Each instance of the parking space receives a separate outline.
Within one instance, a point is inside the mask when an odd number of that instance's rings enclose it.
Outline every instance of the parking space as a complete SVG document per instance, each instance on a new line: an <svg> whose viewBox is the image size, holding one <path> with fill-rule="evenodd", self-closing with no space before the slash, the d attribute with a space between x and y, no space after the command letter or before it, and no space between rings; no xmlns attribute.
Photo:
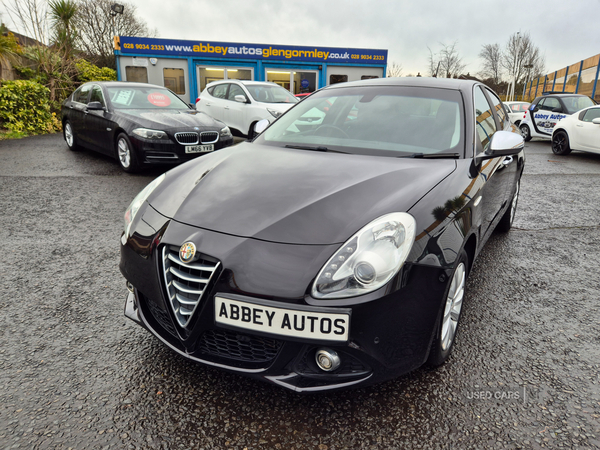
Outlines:
<svg viewBox="0 0 600 450"><path fill-rule="evenodd" d="M123 212L136 193L161 172L157 170L134 176L122 173L115 161L91 152L70 152L59 134L0 142L0 293L0 384L0 448L94 448L316 449L323 450L365 448L600 448L600 232L600 156L575 152L565 157L554 156L547 141L533 141L526 143L526 164L514 227L507 235L495 234L476 262L468 284L463 319L451 359L437 370L421 369L399 379L368 388L324 395L301 396L279 388L193 364L174 354L149 333L122 316L126 290L118 265Z"/></svg>

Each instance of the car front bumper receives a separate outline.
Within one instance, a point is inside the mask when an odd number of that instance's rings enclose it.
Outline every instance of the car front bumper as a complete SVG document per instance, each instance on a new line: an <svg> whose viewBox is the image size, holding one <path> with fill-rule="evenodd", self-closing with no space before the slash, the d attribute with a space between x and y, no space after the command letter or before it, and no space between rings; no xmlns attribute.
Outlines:
<svg viewBox="0 0 600 450"><path fill-rule="evenodd" d="M120 269L131 286L125 305L125 315L148 330L174 351L195 362L256 378L300 392L312 392L368 385L390 379L418 368L426 361L441 309L448 273L443 268L406 264L397 276L383 288L361 297L333 300L317 300L307 294L312 279L337 246L313 246L300 250L298 245L276 244L201 230L162 218L150 209L145 216L154 231L140 227L128 238L122 237ZM268 305L317 313L335 311L348 312L350 318L348 339L337 341L285 336L223 325L216 320L216 298L233 298L249 304ZM194 313L194 317L188 328L180 326L170 303L161 261L162 249L165 245L178 246L191 239L199 242L199 250L220 259L222 266ZM334 350L341 360L340 368L331 372L322 371L315 362L315 353L321 349ZM302 268L306 275L296 280L290 267ZM261 255L249 262L248 255Z"/></svg>
<svg viewBox="0 0 600 450"><path fill-rule="evenodd" d="M170 140L152 140L139 138L134 135L130 135L130 140L140 161L143 165L166 164L171 164L176 165L211 152L186 153L186 146ZM223 139L221 138L213 144L214 151L233 145L233 137Z"/></svg>

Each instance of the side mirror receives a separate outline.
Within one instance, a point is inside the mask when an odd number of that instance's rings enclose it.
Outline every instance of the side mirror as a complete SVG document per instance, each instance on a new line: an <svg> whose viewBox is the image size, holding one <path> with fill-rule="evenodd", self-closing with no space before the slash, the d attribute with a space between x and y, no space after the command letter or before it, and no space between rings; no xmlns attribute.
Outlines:
<svg viewBox="0 0 600 450"><path fill-rule="evenodd" d="M235 95L234 98L235 101L238 102L243 103L247 103L248 101L246 97L247 96L241 95Z"/></svg>
<svg viewBox="0 0 600 450"><path fill-rule="evenodd" d="M255 135L257 135L263 132L270 124L269 120L267 119L262 119L255 124L254 129Z"/></svg>
<svg viewBox="0 0 600 450"><path fill-rule="evenodd" d="M600 125L600 117L598 118L594 118L592 121L593 124Z"/></svg>
<svg viewBox="0 0 600 450"><path fill-rule="evenodd" d="M476 156L476 161L477 163L481 161L498 157L515 155L524 149L524 139L520 134L508 131L498 131L492 136L490 145L487 151Z"/></svg>
<svg viewBox="0 0 600 450"><path fill-rule="evenodd" d="M98 101L94 101L87 104L87 110L97 111L98 110L103 110L105 109L103 105L99 102Z"/></svg>

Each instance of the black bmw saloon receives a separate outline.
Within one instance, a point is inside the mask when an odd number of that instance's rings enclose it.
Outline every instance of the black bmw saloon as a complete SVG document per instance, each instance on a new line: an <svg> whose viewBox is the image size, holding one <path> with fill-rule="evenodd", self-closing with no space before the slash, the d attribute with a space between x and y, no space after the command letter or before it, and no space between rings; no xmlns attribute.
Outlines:
<svg viewBox="0 0 600 450"><path fill-rule="evenodd" d="M126 209L119 267L127 282L126 316L147 329L174 352L198 363L256 378L299 392L314 392L368 385L399 376L426 364L437 367L447 360L456 341L467 278L477 256L494 230L509 231L514 220L524 162L524 140L507 116L499 97L485 85L472 81L426 78L385 78L332 85L314 93L282 115L253 140L183 164L153 180Z"/></svg>
<svg viewBox="0 0 600 450"><path fill-rule="evenodd" d="M119 82L90 82L82 85L63 102L61 113L64 138L70 150L78 150L83 147L100 152L117 159L121 168L127 172L136 172L145 167L158 164L175 165L233 144L233 136L225 124L193 109L170 90L160 86L143 83Z"/></svg>

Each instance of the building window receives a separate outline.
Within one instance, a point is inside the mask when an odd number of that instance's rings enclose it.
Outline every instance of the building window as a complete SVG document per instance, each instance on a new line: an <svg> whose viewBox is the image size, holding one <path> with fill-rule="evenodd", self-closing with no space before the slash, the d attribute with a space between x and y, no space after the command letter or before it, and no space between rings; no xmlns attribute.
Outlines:
<svg viewBox="0 0 600 450"><path fill-rule="evenodd" d="M125 70L126 74L126 81L135 82L148 83L148 73L146 67L132 66L126 66Z"/></svg>
<svg viewBox="0 0 600 450"><path fill-rule="evenodd" d="M346 75L330 75L330 85L349 81L348 80L348 76Z"/></svg>
<svg viewBox="0 0 600 450"><path fill-rule="evenodd" d="M184 69L178 68L164 68L163 71L164 86L171 90L175 93L179 95L185 95L185 82Z"/></svg>
<svg viewBox="0 0 600 450"><path fill-rule="evenodd" d="M372 75L363 75L362 77L361 75L361 80L363 80L379 78L378 76Z"/></svg>

